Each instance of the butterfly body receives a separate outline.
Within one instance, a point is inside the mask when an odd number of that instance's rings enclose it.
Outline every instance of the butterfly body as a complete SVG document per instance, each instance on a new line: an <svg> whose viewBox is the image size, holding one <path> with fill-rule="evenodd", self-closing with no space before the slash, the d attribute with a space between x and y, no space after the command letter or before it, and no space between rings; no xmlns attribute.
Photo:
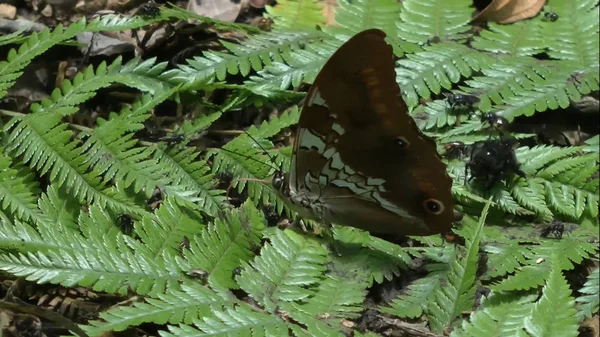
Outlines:
<svg viewBox="0 0 600 337"><path fill-rule="evenodd" d="M300 117L289 176L279 172L274 177L272 183L280 197L301 216L323 222L355 227L375 233L417 235L440 233L448 231L454 219L451 181L431 139L422 134L410 116L395 80L394 60L391 47L384 41L385 33L374 29L361 32L342 45L321 70L308 94Z"/></svg>

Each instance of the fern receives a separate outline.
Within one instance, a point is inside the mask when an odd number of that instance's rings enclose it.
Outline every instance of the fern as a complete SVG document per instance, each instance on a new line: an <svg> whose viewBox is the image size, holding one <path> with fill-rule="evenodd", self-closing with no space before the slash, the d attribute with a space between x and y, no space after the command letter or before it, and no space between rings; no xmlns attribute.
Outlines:
<svg viewBox="0 0 600 337"><path fill-rule="evenodd" d="M579 291L582 295L577 298L576 300L578 304L578 310L577 315L580 322L587 317L591 317L598 312L600 299L599 301L600 276L599 269L597 266L588 276L587 280L584 285Z"/></svg>
<svg viewBox="0 0 600 337"><path fill-rule="evenodd" d="M489 30L482 31L480 36L474 38L472 45L474 48L494 53L500 53L515 56L529 56L542 53L546 46L543 33L543 27L540 23L541 19L538 19L516 22L510 25L503 25L491 22L488 24Z"/></svg>
<svg viewBox="0 0 600 337"><path fill-rule="evenodd" d="M323 15L321 13L323 6L321 3L311 0L284 0L277 3L277 7L267 6L265 8L270 17L273 18L276 23L275 28L279 30L286 30L290 31L294 30L298 31L311 30L317 26L325 23Z"/></svg>
<svg viewBox="0 0 600 337"><path fill-rule="evenodd" d="M415 318L419 317L423 314L427 307L428 300L436 289L442 275L438 273L431 273L426 277L419 279L408 286L406 292L395 299L389 304L389 307L380 307L381 312L389 314L394 316L401 317Z"/></svg>
<svg viewBox="0 0 600 337"><path fill-rule="evenodd" d="M239 288L234 279L233 270L243 262L247 262L254 256L253 249L259 246L260 232L264 228L260 214L251 204L246 203L243 208L243 212L230 213L225 220L219 220L212 226L203 230L200 235L192 237L189 250L183 250L183 256L185 260L185 270L200 269L209 273L208 282L215 290L224 288L235 289Z"/></svg>
<svg viewBox="0 0 600 337"><path fill-rule="evenodd" d="M432 92L438 94L442 92L442 89L449 90L453 84L459 82L462 77L470 77L473 72L487 66L491 61L487 56L473 51L460 44L439 44L433 46L424 48L424 51L407 55L407 58L398 61L399 68L396 68L397 80L401 88L404 99L409 107L414 106L418 103L418 97L429 98Z"/></svg>
<svg viewBox="0 0 600 337"><path fill-rule="evenodd" d="M343 33L350 36L367 29L374 28L378 28L387 33L387 35L393 37L396 31L395 23L401 10L401 9L394 0L363 0L355 1L344 0L336 2L339 6L335 11L335 21L339 25L325 30L331 33Z"/></svg>
<svg viewBox="0 0 600 337"><path fill-rule="evenodd" d="M538 146L533 148L520 148L515 151L522 170L527 174L527 180L512 176L508 178L505 186L496 185L488 194L492 196L495 203L501 210L514 214L520 214L533 213L546 220L551 219L558 213L574 219L579 219L583 217L597 218L598 210L597 178L593 177L598 167L598 157L592 154L580 156L581 147L570 147L564 148L549 146ZM452 161L449 165L449 172L454 179L455 183L463 182L465 178L464 164ZM461 193L467 198L480 203L481 198L473 198L472 193L481 197L486 197L485 193L478 189L475 184L470 184L464 187L469 188L471 193Z"/></svg>
<svg viewBox="0 0 600 337"><path fill-rule="evenodd" d="M551 268L560 268L560 270L570 270L574 268L573 263L578 264L595 253L598 249L598 247L588 242L578 239L574 236L558 241L546 240L542 244L523 251L523 254L526 258L525 267L519 268L518 272L501 282L491 286L491 288L498 291L525 290L542 285L549 275ZM554 267L549 264L554 261L558 264ZM552 255L554 254L558 255L553 260Z"/></svg>
<svg viewBox="0 0 600 337"><path fill-rule="evenodd" d="M0 152L0 200L2 203L1 207L2 211L8 214L14 214L14 217L22 221L31 221L36 222L41 221L41 214L37 208L36 201L34 193L37 194L39 190L39 186L34 180L34 176L27 170L24 167L19 170L10 167L12 163L10 158Z"/></svg>
<svg viewBox="0 0 600 337"><path fill-rule="evenodd" d="M241 288L268 310L273 312L278 302L297 301L308 298L312 293L307 287L315 286L326 269L325 265L328 261L326 251L315 242L290 231L283 232L277 231L273 237L271 243L265 245L261 251L261 255L248 264L244 263L244 268L240 276L236 279Z"/></svg>
<svg viewBox="0 0 600 337"><path fill-rule="evenodd" d="M461 230L466 242L464 252L457 246L454 258L450 262L450 267L443 279L444 286L439 286L433 291L431 300L427 306L427 315L430 321L431 328L439 333L465 310L470 310L474 304L475 284L475 273L477 268L479 247L484 223L490 206L489 200L483 211L478 223L470 219L464 220L465 224Z"/></svg>
<svg viewBox="0 0 600 337"><path fill-rule="evenodd" d="M167 337L184 336L188 337L203 336L245 336L256 337L260 336L271 337L283 336L288 334L289 324L285 322L280 318L251 310L243 306L233 309L229 309L213 312L215 318L205 318L202 320L195 320L194 324L197 328L185 325L180 325L179 327L169 326L170 332L162 332L160 336Z"/></svg>
<svg viewBox="0 0 600 337"><path fill-rule="evenodd" d="M466 32L470 27L466 24L472 19L468 8L472 2L464 0L441 1L435 0L422 1L412 0L407 0L402 3L402 9L398 26L398 33L400 38L408 41L423 44L436 37L444 41L446 40L461 39L460 34Z"/></svg>
<svg viewBox="0 0 600 337"><path fill-rule="evenodd" d="M470 315L469 321L463 321L460 327L452 331L450 337L477 337L483 335L492 337L501 336L527 336L524 331L524 317L530 314L533 308L535 299L535 295L517 296L513 294L492 293L488 297L483 299L481 305L481 309L474 312Z"/></svg>
<svg viewBox="0 0 600 337"><path fill-rule="evenodd" d="M525 329L531 336L562 336L566 337L571 336L578 336L578 327L577 320L575 316L574 299L570 296L571 292L567 283L560 270L557 258L552 258L553 261L551 271L542 291L542 297L535 305L530 316L525 318Z"/></svg>
<svg viewBox="0 0 600 337"><path fill-rule="evenodd" d="M155 298L148 298L141 302L134 302L132 306L120 306L99 314L102 321L94 320L81 327L90 335L98 335L111 331L122 331L132 326L137 326L147 322L158 324L163 324L167 323L176 324L182 323L191 325L197 317L212 317L212 312L232 307L233 303L230 298L216 293L207 288L194 284L183 286L181 291L172 290L164 294L160 294Z"/></svg>

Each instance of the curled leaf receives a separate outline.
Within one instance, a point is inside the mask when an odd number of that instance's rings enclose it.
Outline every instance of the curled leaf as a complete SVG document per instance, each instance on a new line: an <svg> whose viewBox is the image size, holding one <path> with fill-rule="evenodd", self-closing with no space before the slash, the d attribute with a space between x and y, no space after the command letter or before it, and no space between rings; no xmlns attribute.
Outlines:
<svg viewBox="0 0 600 337"><path fill-rule="evenodd" d="M493 0L489 5L476 16L474 17L472 21L491 21L503 24L511 23L536 16L541 11L547 0Z"/></svg>

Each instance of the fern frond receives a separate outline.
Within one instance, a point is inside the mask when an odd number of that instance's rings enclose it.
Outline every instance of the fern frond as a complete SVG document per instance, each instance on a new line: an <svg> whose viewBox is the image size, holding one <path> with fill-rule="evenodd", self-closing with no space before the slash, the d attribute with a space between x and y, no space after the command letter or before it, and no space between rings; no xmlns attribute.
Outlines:
<svg viewBox="0 0 600 337"><path fill-rule="evenodd" d="M248 90L255 92L263 91L267 89L273 90L284 90L290 87L297 88L303 83L312 83L327 60L337 49L343 42L333 38L325 39L319 42L315 42L303 49L298 50L288 55L285 59L285 63L276 62L258 72L257 76L251 76L249 81L245 83Z"/></svg>
<svg viewBox="0 0 600 337"><path fill-rule="evenodd" d="M322 13L323 6L320 2L312 0L283 0L277 2L277 6L265 6L269 18L270 16L275 21L274 28L278 30L287 31L305 31L314 30L316 26L323 26L325 23L325 18Z"/></svg>
<svg viewBox="0 0 600 337"><path fill-rule="evenodd" d="M528 246L521 245L517 242L512 242L508 244L496 246L497 245L487 245L483 248L488 254L488 260L487 265L488 267L486 275L489 278L493 278L508 274L513 272L522 265L526 263L526 254L529 249Z"/></svg>
<svg viewBox="0 0 600 337"><path fill-rule="evenodd" d="M85 157L82 153L82 149L77 147L78 142L71 139L72 133L67 130L67 124L60 124L60 116L53 114L37 114L33 113L22 117L17 121L14 117L12 123L8 124L6 131L10 131L8 138L9 145L8 150L15 156L23 155L23 161L42 174L50 173L50 180L60 186L64 184L75 197L82 203L96 202L100 205L105 205L129 213L139 213L143 211L121 196L105 188L98 177L87 172L89 165L85 165Z"/></svg>
<svg viewBox="0 0 600 337"><path fill-rule="evenodd" d="M78 229L79 227L77 223L81 210L81 206L77 199L76 199L66 191L65 187L57 188L54 184L50 184L47 188L44 194L42 194L38 201L38 205L43 215L41 223L46 226L52 226L58 223L67 228Z"/></svg>
<svg viewBox="0 0 600 337"><path fill-rule="evenodd" d="M189 65L179 65L179 69L168 70L160 77L172 83L183 83L183 89L197 88L215 80L222 81L226 79L228 75L237 75L247 76L253 71L257 72L276 63L282 63L295 53L304 48L301 46L313 45L328 37L321 32L302 33L294 32L273 32L252 36L242 44L237 44L221 41L222 45L230 52L205 51L202 57L195 57L187 61Z"/></svg>
<svg viewBox="0 0 600 337"><path fill-rule="evenodd" d="M396 34L396 21L401 10L400 4L393 0L361 0L355 1L341 0L337 2L338 6L335 10L335 20L338 26L328 27L326 31L337 34L338 32L350 36L354 35L364 30L372 28L377 28L383 30L389 36L393 38Z"/></svg>
<svg viewBox="0 0 600 337"><path fill-rule="evenodd" d="M18 50L12 49L8 52L6 61L0 61L0 98L4 97L7 93L7 89L12 86L22 73L21 70L25 68L34 58L60 42L73 38L77 34L83 31L86 23L85 19L83 19L71 24L66 28L59 24L53 31L46 29L40 32L35 32L20 46Z"/></svg>
<svg viewBox="0 0 600 337"><path fill-rule="evenodd" d="M157 92L154 96L146 95L142 96L141 100L134 103L131 108L126 108L118 114L111 114L108 120L98 119L98 125L91 133L83 132L80 136L88 136L84 144L86 160L96 173L103 176L104 182L113 181L119 181L123 189L133 185L133 192L138 192L143 189L149 197L155 187L167 185L169 181L166 177L164 167L160 166L156 160L150 159L154 150L147 148L135 147L137 141L132 139L134 132L144 128L143 122L149 117L148 111L155 106L172 95L173 91L166 88L161 92Z"/></svg>
<svg viewBox="0 0 600 337"><path fill-rule="evenodd" d="M399 66L396 70L397 80L402 91L402 94L408 106L413 107L418 104L419 97L425 98L429 98L432 92L438 94L442 92L442 88L449 91L453 84L459 82L462 77L470 77L472 73L486 67L492 61L488 57L469 48L460 44L438 44L424 47L424 51L413 54L408 54L406 59L401 59L397 62Z"/></svg>
<svg viewBox="0 0 600 337"><path fill-rule="evenodd" d="M156 298L147 298L142 302L134 302L132 306L117 306L99 314L102 320L89 321L87 326L81 326L90 336L97 336L110 331L122 331L133 326L138 326L144 323L149 322L156 324L177 324L181 323L191 324L198 318L212 316L211 312L233 307L232 299L217 293L205 287L195 284L190 285L183 285L181 291L169 290L164 294L158 294Z"/></svg>
<svg viewBox="0 0 600 337"><path fill-rule="evenodd" d="M600 274L599 269L597 266L588 276L586 281L583 287L578 290L582 295L576 299L578 305L577 308L578 310L577 315L580 322L587 317L590 317L597 313L599 309L600 297Z"/></svg>
<svg viewBox="0 0 600 337"><path fill-rule="evenodd" d="M303 322L302 317L297 317L296 311L300 311L309 316L316 317L320 317L320 320L334 327L339 327L339 320L357 318L363 309L361 304L364 302L367 292L366 288L367 284L363 282L353 282L336 276L328 275L319 285L315 290L315 294L302 303L291 302L291 306L294 310L289 310L291 316ZM343 287L339 286L343 283Z"/></svg>
<svg viewBox="0 0 600 337"><path fill-rule="evenodd" d="M463 321L460 327L452 331L450 337L473 337L488 336L492 337L501 336L514 336L525 337L524 328L524 318L530 314L534 306L535 295L518 296L513 294L491 293L488 297L483 299L479 310L472 312L468 321Z"/></svg>
<svg viewBox="0 0 600 337"><path fill-rule="evenodd" d="M489 30L482 30L479 37L475 35L472 47L494 53L500 53L512 56L530 56L542 53L547 46L543 37L543 31L542 26L544 23L539 19L519 21L509 25L504 25L491 22L488 23Z"/></svg>
<svg viewBox="0 0 600 337"><path fill-rule="evenodd" d="M175 198L168 196L161 205L153 214L147 213L140 222L136 223L135 232L141 241L141 245L152 254L159 257L165 250L172 254L177 254L182 248L179 246L185 237L191 238L203 228L203 223L202 216L198 213L194 213L191 209L183 210L177 203Z"/></svg>
<svg viewBox="0 0 600 337"><path fill-rule="evenodd" d="M135 251L129 247L136 247L135 241L127 236L107 236L83 237L79 232L67 228L59 224L38 229L39 235L35 235L31 230L8 230L6 240L20 242L19 248L10 253L0 253L0 269L34 282L59 284L68 287L77 286L90 287L96 291L125 294L130 289L139 294L155 295L163 292L168 287L177 289L184 279L183 272L167 253L156 257L147 251ZM85 226L100 222L111 221L107 219L97 218L93 221L79 223ZM107 217L105 212L95 212L90 216L99 217ZM23 238L30 238L31 242L24 242ZM18 227L25 227L22 223ZM82 232L91 232L84 229Z"/></svg>
<svg viewBox="0 0 600 337"><path fill-rule="evenodd" d="M569 286L563 275L557 258L552 258L552 266L547 280L542 291L542 296L539 301L535 304L530 316L525 317L525 329L530 335L535 337L548 336L565 337L578 336L578 325L574 303Z"/></svg>
<svg viewBox="0 0 600 337"><path fill-rule="evenodd" d="M250 202L246 202L241 210L237 210L228 214L222 219L217 219L213 225L202 230L197 236L191 237L190 248L182 251L187 270L200 269L208 273L208 283L215 289L238 289L239 287L234 280L234 269L254 256L253 250L260 246L260 239L261 233L264 228L263 219L260 213Z"/></svg>
<svg viewBox="0 0 600 337"><path fill-rule="evenodd" d="M166 193L174 195L184 200L198 204L200 210L210 215L215 216L219 210L224 209L225 191L221 190L215 188L216 182L214 175L210 173L210 168L204 160L200 160L200 154L195 148L189 147L184 148L173 148L164 150L156 149L154 153L155 160L161 165L165 167L165 171L170 172L173 180L171 185L165 186Z"/></svg>
<svg viewBox="0 0 600 337"><path fill-rule="evenodd" d="M236 279L241 288L260 304L264 306L268 311L273 312L279 302L299 301L310 297L314 292L307 287L315 286L326 269L325 265L328 261L327 252L319 243L288 230L284 232L276 231L270 242L263 246L259 255L250 264L244 263L245 266L240 276Z"/></svg>
<svg viewBox="0 0 600 337"><path fill-rule="evenodd" d="M446 281L444 286L438 286L434 291L430 300L427 305L427 315L430 321L431 328L439 333L464 311L471 310L474 304L474 295L476 290L475 279L479 255L479 247L483 229L490 205L492 201L488 201L483 210L478 222L468 217L464 219L461 234L465 239L465 248L463 252L457 245L454 258L450 262L450 267L446 273L442 278Z"/></svg>
<svg viewBox="0 0 600 337"><path fill-rule="evenodd" d="M42 220L42 215L38 208L36 203L37 199L35 194L39 194L39 185L35 180L34 175L28 170L22 167L21 171L11 167L12 163L11 159L4 154L0 147L0 199L1 205L0 209L7 214L11 214L17 219L27 222L38 222Z"/></svg>
<svg viewBox="0 0 600 337"><path fill-rule="evenodd" d="M551 9L560 15L560 20L544 26L543 36L545 37L544 42L549 50L548 55L552 58L560 60L567 60L577 65L578 68L595 68L597 74L599 65L599 57L598 50L600 46L600 42L598 38L599 22L598 2L595 0L583 0L572 4L568 2L554 1Z"/></svg>
<svg viewBox="0 0 600 337"><path fill-rule="evenodd" d="M520 168L524 171L528 179L523 179L513 176L508 178L505 184L498 184L489 191L484 191L474 188L475 184L469 184L465 186L471 193L461 193L461 195L473 201L480 203L480 199L474 199L471 194L482 196L492 195L495 206L509 213L523 215L529 213L537 214L541 219L546 220L552 219L555 214L562 214L576 220L584 217L595 218L598 213L598 183L594 175L598 168L598 157L592 154L581 154L582 147L537 146L532 148L523 147L515 150L517 158L521 164ZM465 176L464 164L456 161L451 161L448 166L450 175L454 178L455 185L462 184Z"/></svg>
<svg viewBox="0 0 600 337"><path fill-rule="evenodd" d="M427 308L428 299L429 299L438 286L442 275L439 273L431 273L423 278L419 279L408 285L406 291L391 302L389 306L379 307L379 311L398 317L402 317L415 318L420 317Z"/></svg>
<svg viewBox="0 0 600 337"><path fill-rule="evenodd" d="M198 319L194 320L195 327L187 325L169 326L169 332L161 332L161 336L166 337L189 337L220 336L277 337L288 335L289 324L276 316L252 310L243 305L237 307L213 312L213 317L204 317L202 320Z"/></svg>
<svg viewBox="0 0 600 337"><path fill-rule="evenodd" d="M580 239L574 235L564 238L560 241L552 240L544 240L541 245L531 247L527 250L523 250L523 255L526 257L525 266L521 268L513 275L506 278L501 282L491 285L490 288L496 291L526 290L543 285L545 280L548 279L551 268L560 268L560 270L573 270L574 264L580 264L585 259L589 258L598 250L598 246ZM549 265L554 259L558 267ZM553 254L557 255L553 259Z"/></svg>
<svg viewBox="0 0 600 337"><path fill-rule="evenodd" d="M443 41L452 40L465 39L460 35L470 29L468 24L471 19L471 2L464 0L455 0L447 1L429 0L425 1L415 0L402 1L402 10L400 14L400 20L397 25L398 27L398 36L402 39L411 42L423 44L436 37Z"/></svg>

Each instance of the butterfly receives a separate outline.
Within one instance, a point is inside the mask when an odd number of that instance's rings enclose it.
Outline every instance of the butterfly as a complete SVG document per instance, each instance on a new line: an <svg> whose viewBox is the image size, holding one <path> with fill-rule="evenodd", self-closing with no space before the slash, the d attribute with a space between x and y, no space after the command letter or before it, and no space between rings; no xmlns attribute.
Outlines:
<svg viewBox="0 0 600 337"><path fill-rule="evenodd" d="M289 173L276 172L271 183L279 197L299 215L322 223L349 226L381 234L426 235L448 232L454 220L454 202L451 192L452 181L437 151L435 142L421 132L410 116L395 79L393 48L385 42L385 33L375 28L358 33L339 48L326 63L316 78L305 99L298 124Z"/></svg>

